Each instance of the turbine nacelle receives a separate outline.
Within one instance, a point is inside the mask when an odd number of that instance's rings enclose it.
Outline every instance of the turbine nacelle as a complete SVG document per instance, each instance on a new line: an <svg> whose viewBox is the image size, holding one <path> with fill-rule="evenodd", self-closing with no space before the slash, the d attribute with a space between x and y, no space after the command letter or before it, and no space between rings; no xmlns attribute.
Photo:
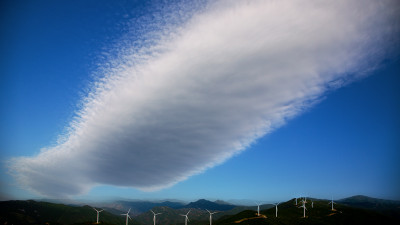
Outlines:
<svg viewBox="0 0 400 225"><path fill-rule="evenodd" d="M150 210L153 214L155 216L161 214L163 213L154 213L154 211Z"/></svg>
<svg viewBox="0 0 400 225"><path fill-rule="evenodd" d="M212 212L212 213L208 210L206 209L207 212L211 215L217 213L219 212Z"/></svg>
<svg viewBox="0 0 400 225"><path fill-rule="evenodd" d="M98 210L96 208L92 207L97 213L99 213L103 211L104 211L104 209Z"/></svg>

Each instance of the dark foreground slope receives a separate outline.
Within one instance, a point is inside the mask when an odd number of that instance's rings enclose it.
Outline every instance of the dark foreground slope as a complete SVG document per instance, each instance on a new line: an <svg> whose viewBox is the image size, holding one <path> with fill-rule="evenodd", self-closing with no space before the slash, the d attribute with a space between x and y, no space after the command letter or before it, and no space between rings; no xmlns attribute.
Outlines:
<svg viewBox="0 0 400 225"><path fill-rule="evenodd" d="M257 216L256 211L248 210L232 216L225 216L214 222L214 224L219 225L237 224L244 225L262 225L277 224L282 225L289 224L293 225L300 224L320 224L333 225L350 224L355 225L360 224L400 224L400 220L395 216L386 214L379 211L372 210L352 207L341 204L335 204L335 209L333 212L327 201L319 200L321 201L314 201L314 206L312 209L310 199L306 204L306 218L303 218L303 208L299 208L300 202L296 207L294 199L278 205L278 217L275 217L275 208L261 211L262 216Z"/></svg>
<svg viewBox="0 0 400 225"><path fill-rule="evenodd" d="M6 201L0 202L0 224L24 224L91 224L96 222L96 213L91 207L87 206L78 207L61 204L57 204L45 202L39 202L30 200L28 201ZM123 224L124 220L123 216L117 216L104 211L100 213L100 221L103 224Z"/></svg>

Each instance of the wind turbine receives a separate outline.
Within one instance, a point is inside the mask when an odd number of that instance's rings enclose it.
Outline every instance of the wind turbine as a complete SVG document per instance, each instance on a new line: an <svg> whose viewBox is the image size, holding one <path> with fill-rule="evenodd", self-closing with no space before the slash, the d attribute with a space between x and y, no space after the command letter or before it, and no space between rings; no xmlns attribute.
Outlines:
<svg viewBox="0 0 400 225"><path fill-rule="evenodd" d="M276 216L277 218L278 207L277 206L281 203L276 203L274 204L276 207Z"/></svg>
<svg viewBox="0 0 400 225"><path fill-rule="evenodd" d="M313 201L311 199L311 203L312 203L311 205L313 209L313 202Z"/></svg>
<svg viewBox="0 0 400 225"><path fill-rule="evenodd" d="M304 208L303 218L304 217L305 219L305 211L307 210L305 205L305 201L302 200L302 206L298 207L300 208Z"/></svg>
<svg viewBox="0 0 400 225"><path fill-rule="evenodd" d="M154 225L156 224L156 216L160 214L163 214L161 213L155 213L151 210L150 210L153 214L153 219Z"/></svg>
<svg viewBox="0 0 400 225"><path fill-rule="evenodd" d="M185 216L185 225L187 225L188 220L189 222L188 215L190 213L191 209L190 209L187 214L181 214L181 216Z"/></svg>
<svg viewBox="0 0 400 225"><path fill-rule="evenodd" d="M207 211L210 215L210 225L212 225L212 215L216 213L217 213L219 212L215 212L211 213L210 211L206 209Z"/></svg>
<svg viewBox="0 0 400 225"><path fill-rule="evenodd" d="M257 206L257 215L260 216L260 211L259 213L260 207L260 205L262 205L256 202Z"/></svg>
<svg viewBox="0 0 400 225"><path fill-rule="evenodd" d="M334 211L334 209L333 204L337 204L333 201L333 196L331 202L330 202L327 204L331 204L331 210Z"/></svg>
<svg viewBox="0 0 400 225"><path fill-rule="evenodd" d="M295 198L296 204L297 205L298 204L297 201L297 197Z"/></svg>
<svg viewBox="0 0 400 225"><path fill-rule="evenodd" d="M130 213L131 207L126 214L120 214L122 215L126 215L126 225L128 225L128 218L132 220L129 215L129 211Z"/></svg>
<svg viewBox="0 0 400 225"><path fill-rule="evenodd" d="M97 222L96 222L98 225L99 221L99 213L105 210L101 209L103 210L100 210L100 211L93 207L93 208L97 213Z"/></svg>

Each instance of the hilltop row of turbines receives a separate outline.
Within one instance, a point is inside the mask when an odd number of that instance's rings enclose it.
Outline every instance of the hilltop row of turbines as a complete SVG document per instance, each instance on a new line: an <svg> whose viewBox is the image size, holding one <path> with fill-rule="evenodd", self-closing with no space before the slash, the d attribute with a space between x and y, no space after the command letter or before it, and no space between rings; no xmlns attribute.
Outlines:
<svg viewBox="0 0 400 225"><path fill-rule="evenodd" d="M301 200L302 204L299 208L303 208L303 218L306 218L305 213L307 209L305 205L307 202L307 198L305 197ZM277 203L273 203L274 206L275 204L276 217L278 217L278 205L281 203L279 202ZM334 204L337 204L333 201L333 197L332 200L327 204L331 204L331 210L334 211ZM256 203L257 207L257 216L260 216L260 203ZM297 196L295 199L295 204L296 206L298 205ZM311 199L311 208L313 208L314 203Z"/></svg>
<svg viewBox="0 0 400 225"><path fill-rule="evenodd" d="M153 224L156 225L156 216L163 213L156 213L152 210L150 210L153 214ZM191 209L185 214L182 214L180 215L185 217L185 225L187 225L188 220L189 222L188 214L190 213ZM130 208L127 213L123 214L120 214L126 216L126 225L128 225L128 219L132 219L129 215L131 208ZM99 213L103 211L104 211L104 209L98 210L96 208L92 208L97 212L97 218L96 222L98 225L99 221ZM210 215L210 225L212 225L212 215L219 212L210 212L210 211L206 209L206 210Z"/></svg>
<svg viewBox="0 0 400 225"><path fill-rule="evenodd" d="M306 218L305 213L307 209L305 205L307 202L307 200L305 196L301 201L302 203L301 207L300 205L299 208L303 208L303 218L305 218L305 216ZM328 204L331 204L331 210L333 211L335 210L333 205L336 204L333 200L333 196L332 199ZM314 203L311 199L311 206L313 209L313 203ZM298 204L297 201L298 198L295 198L296 204L296 205Z"/></svg>
<svg viewBox="0 0 400 225"><path fill-rule="evenodd" d="M298 207L303 209L303 218L307 217L306 216L306 211L307 209L305 205L307 202L307 198L305 197L301 199L302 205ZM186 225L189 220L188 215L192 209L188 209L190 210L185 214L180 214L180 215L185 217L185 225ZM156 216L161 214L163 213L156 213L152 210L150 210L153 214L153 225L156 225ZM96 222L98 225L99 221L99 213L103 211L104 211L104 209L98 210L96 208L92 208L96 211L97 214L97 218ZM132 220L132 219L129 215L131 208L130 208L127 213L123 214L120 214L126 216L126 225L128 225L128 218ZM207 209L205 210L209 213L210 217L209 216L210 225L212 225L212 215L219 212L211 212ZM276 217L278 217L278 206L280 202L272 204L275 205ZM261 203L256 203L257 207L257 215L260 216L260 209ZM337 204L333 201L333 197L332 200L327 204L331 204L331 210L334 211L334 204ZM297 207L298 203L298 199L296 196L295 200L295 204ZM311 199L311 207L313 208L314 203Z"/></svg>

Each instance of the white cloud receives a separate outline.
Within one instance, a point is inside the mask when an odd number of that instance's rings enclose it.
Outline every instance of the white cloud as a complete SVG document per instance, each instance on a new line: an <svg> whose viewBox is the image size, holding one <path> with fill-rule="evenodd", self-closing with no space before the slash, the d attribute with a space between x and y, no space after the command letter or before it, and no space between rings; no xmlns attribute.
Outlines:
<svg viewBox="0 0 400 225"><path fill-rule="evenodd" d="M73 121L69 132L57 146L50 147L33 157L14 158L10 163L11 168L20 184L38 193L49 196L68 196L84 193L94 186L103 184L138 188L144 190L155 190L170 186L226 160L248 147L259 138L285 123L288 119L299 114L331 88L337 88L349 80L363 76L380 63L388 53L389 45L398 44L395 34L398 30L398 8L394 1L245 1L220 1L213 3L179 27L162 26L164 36L153 45L138 49L125 43L120 46L125 54L109 64L117 66L105 69L103 81L98 83L85 100L78 117Z"/></svg>

